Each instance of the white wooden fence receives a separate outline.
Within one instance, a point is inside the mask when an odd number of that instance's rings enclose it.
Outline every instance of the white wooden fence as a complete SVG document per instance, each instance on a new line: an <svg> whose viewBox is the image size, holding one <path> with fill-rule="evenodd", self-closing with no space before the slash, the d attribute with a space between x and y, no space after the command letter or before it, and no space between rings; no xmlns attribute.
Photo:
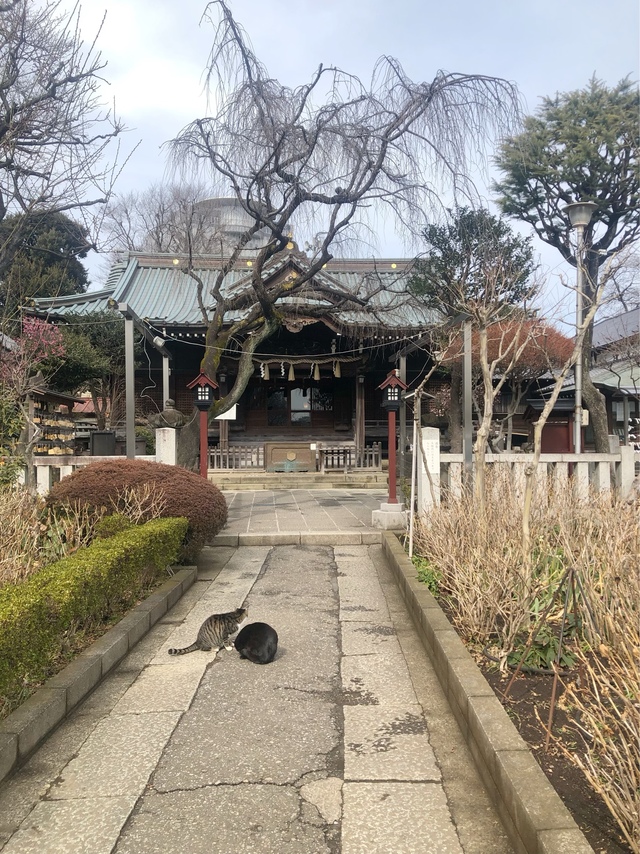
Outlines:
<svg viewBox="0 0 640 854"><path fill-rule="evenodd" d="M608 454L587 453L583 454L541 454L536 475L537 483L552 486L565 487L571 478L576 493L586 495L591 488L598 491L615 489L629 490L633 479L633 450L622 448L622 453ZM491 469L499 469L510 476L511 481L515 486L524 489L527 469L533 464L534 456L530 454L503 453L486 455L486 465ZM449 454L440 456L440 486L446 486L452 496L460 495L462 488L464 467L462 455Z"/></svg>
<svg viewBox="0 0 640 854"><path fill-rule="evenodd" d="M615 492L624 499L632 494L635 471L635 456L633 447L623 446L616 453L606 454L587 453L581 454L541 454L536 473L537 485L543 487L563 487L571 483L574 493L580 497L586 497L591 490ZM441 500L441 496L455 498L461 496L465 479L463 454L439 454L439 432L433 428L423 428L423 439L424 459L420 465L422 455L418 447L417 486L418 507L422 510ZM524 492L527 472L534 463L534 454L503 453L485 455L486 467L495 474L499 472L508 479L516 494ZM501 477L487 478L496 488L500 488Z"/></svg>

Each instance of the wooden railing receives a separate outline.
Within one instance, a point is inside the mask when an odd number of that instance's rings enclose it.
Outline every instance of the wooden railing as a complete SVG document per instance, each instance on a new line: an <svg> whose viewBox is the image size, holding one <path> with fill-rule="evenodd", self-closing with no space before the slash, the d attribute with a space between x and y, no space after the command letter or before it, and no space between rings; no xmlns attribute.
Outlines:
<svg viewBox="0 0 640 854"><path fill-rule="evenodd" d="M344 471L364 469L381 470L381 447L379 443L374 444L359 451L352 445L334 445L330 446L318 445L316 456L316 469L320 472L340 470ZM265 470L264 445L232 445L225 449L214 447L209 449L209 468L215 470Z"/></svg>
<svg viewBox="0 0 640 854"><path fill-rule="evenodd" d="M265 465L264 458L264 445L232 445L226 448L214 447L209 449L209 468L216 470L222 469L241 470L264 470Z"/></svg>
<svg viewBox="0 0 640 854"><path fill-rule="evenodd" d="M371 447L366 447L360 451L353 446L321 446L318 451L319 463L319 471L323 473L328 470L334 471L339 470L344 471L362 469L381 470L381 447L379 443L373 443Z"/></svg>

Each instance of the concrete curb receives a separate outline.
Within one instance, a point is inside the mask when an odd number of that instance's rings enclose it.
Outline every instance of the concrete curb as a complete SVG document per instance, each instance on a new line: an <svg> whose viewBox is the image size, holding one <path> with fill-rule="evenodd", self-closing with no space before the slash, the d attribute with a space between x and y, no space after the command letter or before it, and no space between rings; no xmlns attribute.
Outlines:
<svg viewBox="0 0 640 854"><path fill-rule="evenodd" d="M0 781L16 767L22 764L51 731L84 699L168 610L176 603L197 578L197 567L182 567L149 596L66 667L50 679L0 724Z"/></svg>
<svg viewBox="0 0 640 854"><path fill-rule="evenodd" d="M382 540L382 530L368 530L361 531L324 531L260 533L243 533L237 534L225 533L219 534L206 544L212 546L227 546L236 547L240 546L287 545L367 545L380 544Z"/></svg>
<svg viewBox="0 0 640 854"><path fill-rule="evenodd" d="M512 723L503 707L427 587L418 581L416 571L395 534L383 531L382 544L403 597L482 778L496 807L517 854L593 854L593 850Z"/></svg>

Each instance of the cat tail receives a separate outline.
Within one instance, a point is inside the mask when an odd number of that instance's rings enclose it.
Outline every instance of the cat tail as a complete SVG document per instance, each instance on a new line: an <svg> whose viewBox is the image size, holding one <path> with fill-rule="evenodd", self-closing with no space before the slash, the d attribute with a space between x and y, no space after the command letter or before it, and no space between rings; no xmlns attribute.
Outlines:
<svg viewBox="0 0 640 854"><path fill-rule="evenodd" d="M197 640L190 645L186 647L182 648L171 648L167 651L169 655L181 655L186 654L199 649Z"/></svg>

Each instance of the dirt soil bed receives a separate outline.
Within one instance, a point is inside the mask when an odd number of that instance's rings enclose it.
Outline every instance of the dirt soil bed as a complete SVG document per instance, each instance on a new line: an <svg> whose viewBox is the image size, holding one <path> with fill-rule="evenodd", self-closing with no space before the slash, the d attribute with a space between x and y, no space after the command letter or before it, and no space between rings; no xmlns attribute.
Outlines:
<svg viewBox="0 0 640 854"><path fill-rule="evenodd" d="M502 696L507 686L510 676L504 677L498 672L479 662L485 677L503 704L508 714L531 749L537 761L569 810L596 854L629 854L631 849L622 838L602 799L588 784L582 773L560 749L552 738L548 751L545 751L546 730L553 680L552 676L520 674L510 689L507 700L503 701ZM565 714L557 706L552 731L555 736L563 738L568 746L577 739ZM560 684L557 691L562 692Z"/></svg>

